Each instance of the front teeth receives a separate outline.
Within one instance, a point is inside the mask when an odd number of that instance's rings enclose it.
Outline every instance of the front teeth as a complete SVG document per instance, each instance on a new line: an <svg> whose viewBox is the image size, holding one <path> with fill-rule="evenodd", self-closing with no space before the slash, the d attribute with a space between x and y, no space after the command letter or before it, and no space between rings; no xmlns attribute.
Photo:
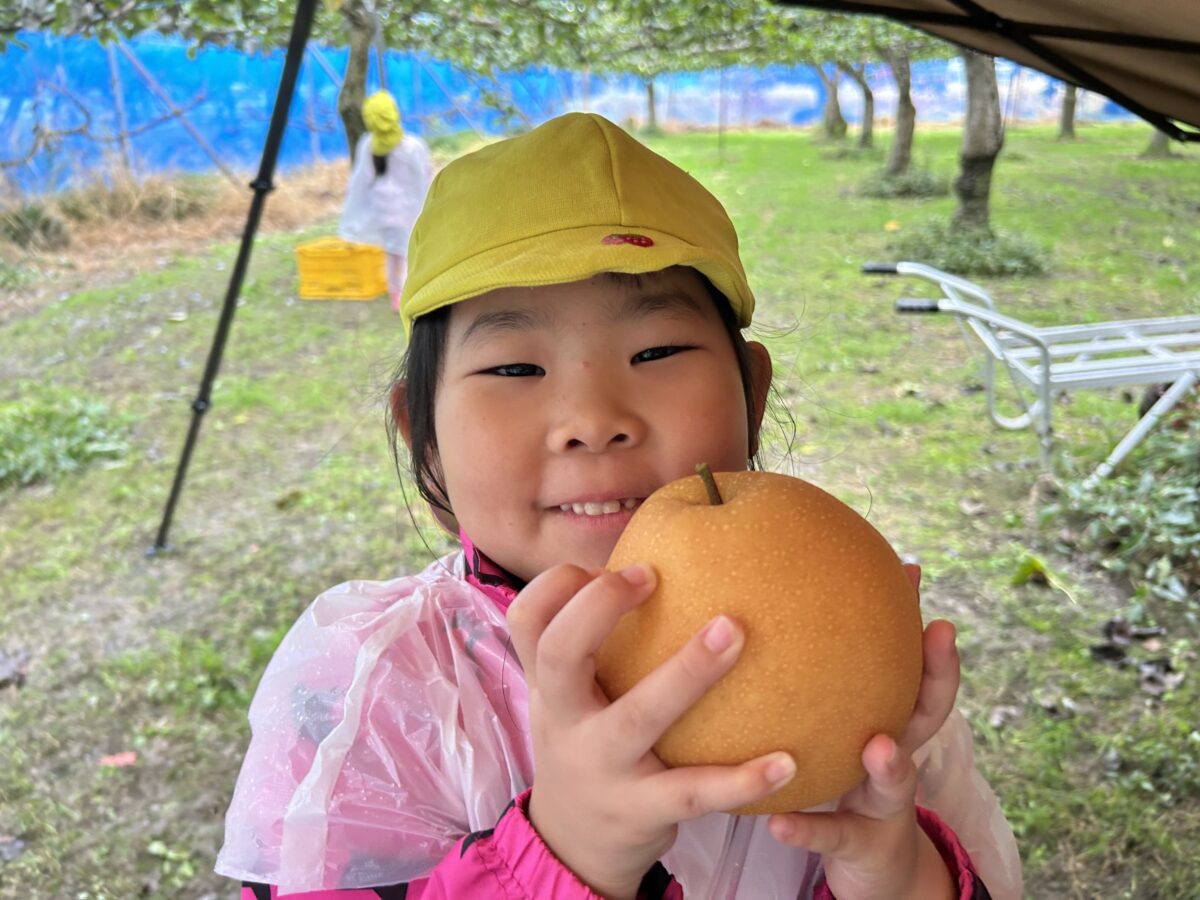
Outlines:
<svg viewBox="0 0 1200 900"><path fill-rule="evenodd" d="M623 509L632 510L638 505L638 500L634 498L630 498L623 500L616 500L601 502L573 503L560 504L560 509L564 512L570 512L578 515L597 516L618 513Z"/></svg>

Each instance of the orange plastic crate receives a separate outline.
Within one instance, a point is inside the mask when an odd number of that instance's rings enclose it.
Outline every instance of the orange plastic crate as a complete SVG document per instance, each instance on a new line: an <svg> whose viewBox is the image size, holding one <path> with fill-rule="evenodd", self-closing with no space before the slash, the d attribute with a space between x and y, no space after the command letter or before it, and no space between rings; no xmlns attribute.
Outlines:
<svg viewBox="0 0 1200 900"><path fill-rule="evenodd" d="M384 250L378 246L352 243L333 236L314 240L298 246L295 251L299 276L298 297L305 300L371 300L387 293L387 287Z"/></svg>

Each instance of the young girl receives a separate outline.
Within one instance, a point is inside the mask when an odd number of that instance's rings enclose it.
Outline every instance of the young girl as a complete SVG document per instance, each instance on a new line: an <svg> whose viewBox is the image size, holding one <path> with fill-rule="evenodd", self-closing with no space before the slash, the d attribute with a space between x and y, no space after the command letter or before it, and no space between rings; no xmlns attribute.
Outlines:
<svg viewBox="0 0 1200 900"><path fill-rule="evenodd" d="M387 92L380 91L364 100L362 113L367 132L359 141L345 201L339 235L347 240L382 246L386 255L386 274L392 306L398 311L407 269L407 248L412 227L420 211L433 176L433 169L428 147L419 137L404 133L395 99Z"/></svg>
<svg viewBox="0 0 1200 900"><path fill-rule="evenodd" d="M959 677L952 625L936 621L926 628L924 680L911 722L899 741L877 735L862 751L867 781L832 804L788 815L737 817L724 812L764 797L794 775L797 762L781 751L731 767L664 768L650 749L665 728L735 664L744 642L739 623L721 615L683 645L676 656L613 704L596 686L591 656L621 616L651 595L656 573L645 564L611 574L602 569L623 527L646 495L707 461L715 471L745 469L753 456L771 374L766 348L741 337L755 304L739 259L735 232L719 202L692 178L597 115L572 114L454 161L437 176L412 237L413 266L400 309L410 340L391 405L422 494L463 547L414 577L343 584L319 597L284 640L263 677L250 712L253 736L229 813L218 871L244 881L243 896L463 898L840 898L1016 898L1021 884L1015 843L995 797L973 767L970 732L953 707Z"/></svg>

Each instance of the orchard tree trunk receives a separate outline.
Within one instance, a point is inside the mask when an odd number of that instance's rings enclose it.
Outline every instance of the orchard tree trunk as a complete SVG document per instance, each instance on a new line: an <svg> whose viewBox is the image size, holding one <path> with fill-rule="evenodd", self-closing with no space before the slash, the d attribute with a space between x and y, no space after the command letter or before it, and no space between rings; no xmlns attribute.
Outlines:
<svg viewBox="0 0 1200 900"><path fill-rule="evenodd" d="M647 106L647 110L646 129L651 132L657 132L658 128L656 108L654 78L647 78L645 82Z"/></svg>
<svg viewBox="0 0 1200 900"><path fill-rule="evenodd" d="M337 107L344 129L349 148L350 159L352 165L356 147L365 130L362 115L362 106L365 94L370 49L376 32L375 13L361 0L347 0L341 9L347 33L350 50L342 86L338 96Z"/></svg>
<svg viewBox="0 0 1200 900"><path fill-rule="evenodd" d="M916 112L911 95L911 70L910 59L907 52L885 49L883 55L892 73L898 89L897 107L894 138L890 149L886 170L887 177L896 177L907 173L910 167Z"/></svg>
<svg viewBox="0 0 1200 900"><path fill-rule="evenodd" d="M1074 84L1066 83L1060 113L1059 132L1057 137L1058 141L1076 140L1075 123L1077 96L1077 89Z"/></svg>
<svg viewBox="0 0 1200 900"><path fill-rule="evenodd" d="M837 65L839 69L853 79L859 87L863 95L863 116L858 144L859 148L869 148L873 146L874 105L874 95L865 76L865 64L860 64L858 68L844 62L839 61Z"/></svg>
<svg viewBox="0 0 1200 900"><path fill-rule="evenodd" d="M134 177L133 161L123 89L118 66L115 47L110 43L105 46L106 55L110 78L110 87L114 103L118 128L118 138L123 171L127 177Z"/></svg>
<svg viewBox="0 0 1200 900"><path fill-rule="evenodd" d="M960 173L954 184L958 205L953 217L954 227L978 230L989 230L989 201L992 170L1003 143L1002 119L993 57L964 50L967 84L967 110L960 153Z"/></svg>
<svg viewBox="0 0 1200 900"><path fill-rule="evenodd" d="M1150 142L1144 151L1140 154L1140 158L1147 159L1165 159L1175 156L1171 148L1169 136L1163 131L1155 129L1152 135Z"/></svg>
<svg viewBox="0 0 1200 900"><path fill-rule="evenodd" d="M823 65L817 65L816 69L825 89L826 97L823 109L822 127L826 137L837 140L845 137L848 127L846 122L841 112L838 96L838 72L835 66L832 75L826 72Z"/></svg>

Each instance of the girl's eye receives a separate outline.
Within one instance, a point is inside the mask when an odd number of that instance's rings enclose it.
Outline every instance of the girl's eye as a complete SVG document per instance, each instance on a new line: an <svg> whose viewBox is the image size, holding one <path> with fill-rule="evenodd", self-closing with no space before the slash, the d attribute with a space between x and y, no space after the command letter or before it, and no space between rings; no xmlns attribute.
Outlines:
<svg viewBox="0 0 1200 900"><path fill-rule="evenodd" d="M631 359L634 364L638 363L658 360L666 358L690 349L689 347L668 345L649 348L638 353Z"/></svg>
<svg viewBox="0 0 1200 900"><path fill-rule="evenodd" d="M540 366L530 364L505 364L486 370L484 374L493 374L505 377L532 377L546 374Z"/></svg>

